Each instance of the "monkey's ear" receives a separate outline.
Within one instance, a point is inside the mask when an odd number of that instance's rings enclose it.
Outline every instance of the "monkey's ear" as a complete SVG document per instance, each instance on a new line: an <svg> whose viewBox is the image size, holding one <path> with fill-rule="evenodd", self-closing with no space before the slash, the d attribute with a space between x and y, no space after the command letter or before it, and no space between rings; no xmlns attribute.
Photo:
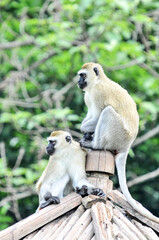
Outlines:
<svg viewBox="0 0 159 240"><path fill-rule="evenodd" d="M66 138L66 142L72 143L71 142L71 137L70 136L66 136L65 140Z"/></svg>
<svg viewBox="0 0 159 240"><path fill-rule="evenodd" d="M99 77L99 71L97 67L96 67L93 69L97 77L98 75Z"/></svg>

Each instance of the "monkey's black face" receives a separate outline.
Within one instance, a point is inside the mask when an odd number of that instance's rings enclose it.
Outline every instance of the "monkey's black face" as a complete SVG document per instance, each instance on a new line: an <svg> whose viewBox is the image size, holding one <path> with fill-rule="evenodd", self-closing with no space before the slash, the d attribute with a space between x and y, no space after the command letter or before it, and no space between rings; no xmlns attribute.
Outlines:
<svg viewBox="0 0 159 240"><path fill-rule="evenodd" d="M86 73L80 73L79 75L80 77L78 83L79 88L84 89L87 85L87 84L86 80L85 80L87 76Z"/></svg>
<svg viewBox="0 0 159 240"><path fill-rule="evenodd" d="M48 146L46 148L46 153L51 156L52 155L54 155L52 154L56 151L55 150L56 141L49 140Z"/></svg>

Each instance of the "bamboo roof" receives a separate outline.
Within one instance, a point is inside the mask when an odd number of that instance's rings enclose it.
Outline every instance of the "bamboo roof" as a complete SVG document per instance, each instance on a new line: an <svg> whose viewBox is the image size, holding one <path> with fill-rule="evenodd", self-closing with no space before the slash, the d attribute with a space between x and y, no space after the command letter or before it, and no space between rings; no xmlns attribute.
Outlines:
<svg viewBox="0 0 159 240"><path fill-rule="evenodd" d="M123 195L118 190L112 190L112 185L110 180L106 177L105 183L107 187L107 199L100 198L92 195L83 198L79 195L75 193L72 193L62 199L60 204L56 205L51 205L28 217L8 228L0 232L0 240L16 240L20 239L27 240L76 240L76 239L83 240L121 240L119 239L128 240L159 240L159 224L156 223L142 216L133 209L128 203ZM91 170L91 166L88 162L85 168L90 170L87 172L92 172L89 177L90 181L94 177L97 184L103 184L103 171L101 174L101 169L103 169L102 164L98 164L97 168L100 169L100 175L94 176L95 169ZM113 161L109 161L111 157L110 154L97 153L97 151L93 153L96 158L103 156L99 159L104 159L104 162L109 165ZM111 175L114 169L108 166ZM92 153L89 156L92 160ZM107 169L104 171L108 173Z"/></svg>

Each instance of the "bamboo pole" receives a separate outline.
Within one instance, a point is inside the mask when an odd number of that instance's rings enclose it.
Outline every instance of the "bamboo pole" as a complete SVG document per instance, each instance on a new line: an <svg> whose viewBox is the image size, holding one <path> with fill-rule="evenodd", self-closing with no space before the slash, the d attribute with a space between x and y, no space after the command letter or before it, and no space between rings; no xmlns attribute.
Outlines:
<svg viewBox="0 0 159 240"><path fill-rule="evenodd" d="M67 240L74 239L78 239L90 223L91 222L91 218L90 209L87 209L77 222L65 237L64 239Z"/></svg>
<svg viewBox="0 0 159 240"><path fill-rule="evenodd" d="M60 224L56 230L57 231L53 231L49 238L46 239L48 240L54 240L59 239L59 240L63 238L59 238L59 235L60 233L67 224L72 216L71 214L70 216L66 217L64 217L64 219L61 224Z"/></svg>
<svg viewBox="0 0 159 240"><path fill-rule="evenodd" d="M43 240L45 236L46 237L48 238L48 236L47 236L53 228L55 229L56 224L60 221L59 217L58 220L54 220L54 221L49 223L45 225L38 231L37 230L37 234L33 237L29 239L32 240ZM22 239L25 240L26 240L26 238ZM33 234L28 235L30 236Z"/></svg>
<svg viewBox="0 0 159 240"><path fill-rule="evenodd" d="M154 222L147 218L146 218L133 209L130 204L126 201L125 197L118 191L116 190L114 190L110 192L109 191L108 198L113 201L117 204L125 209L126 209L127 212L131 215L135 217L141 221L142 222L149 226L158 232L159 232L159 224Z"/></svg>
<svg viewBox="0 0 159 240"><path fill-rule="evenodd" d="M108 218L107 213L105 208L105 204L101 202L99 202L92 206L91 211L93 222L94 230L96 239L101 240L113 240L112 234L111 227L110 219Z"/></svg>
<svg viewBox="0 0 159 240"><path fill-rule="evenodd" d="M89 240L93 237L94 233L93 224L92 221L87 227L80 237L79 238L78 240Z"/></svg>
<svg viewBox="0 0 159 240"><path fill-rule="evenodd" d="M62 230L60 234L59 232L58 238L60 239L64 239L64 238L69 232L77 222L84 212L84 208L81 204L78 208L73 214L71 218L67 224Z"/></svg>
<svg viewBox="0 0 159 240"><path fill-rule="evenodd" d="M0 239L3 240L17 240L23 237L37 229L49 222L55 219L63 214L80 205L81 201L81 196L75 193L72 193L67 196L61 200L61 203L57 205L51 205L28 217L23 220L4 230L0 232Z"/></svg>
<svg viewBox="0 0 159 240"><path fill-rule="evenodd" d="M106 194L106 196L108 192L112 190L113 184L111 180L109 180L109 176L111 176L114 174L114 170L115 166L114 157L111 152L107 151L98 150L93 150L89 152L87 156L86 166L86 170L88 178L88 181L97 187L103 189L103 190Z"/></svg>
<svg viewBox="0 0 159 240"><path fill-rule="evenodd" d="M99 197L94 195L91 195L87 196L82 199L82 203L85 208L88 209L92 207L92 205L98 202L103 202L105 204L106 203L106 199L104 198Z"/></svg>
<svg viewBox="0 0 159 240"><path fill-rule="evenodd" d="M132 222L127 219L129 218L126 218L116 207L114 208L113 209L114 216L115 216L121 220L130 230L131 228L131 231L136 235L136 239L137 238L140 240L147 240L144 236L138 229L133 223L132 225Z"/></svg>
<svg viewBox="0 0 159 240"><path fill-rule="evenodd" d="M132 220L132 221L135 225L141 232L146 238L146 239L153 240L159 240L159 238L153 230L149 227L143 225L137 221L136 220Z"/></svg>

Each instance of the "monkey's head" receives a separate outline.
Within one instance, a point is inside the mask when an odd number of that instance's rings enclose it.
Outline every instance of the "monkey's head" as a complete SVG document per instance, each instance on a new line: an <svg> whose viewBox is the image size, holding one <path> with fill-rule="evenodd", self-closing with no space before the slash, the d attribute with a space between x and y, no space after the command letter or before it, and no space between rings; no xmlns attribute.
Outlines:
<svg viewBox="0 0 159 240"><path fill-rule="evenodd" d="M93 63L89 62L91 63L86 63L83 65L81 70L79 71L78 72L79 77L78 84L79 88L83 89L84 91L88 89L89 88L91 88L99 82L99 78L104 74L102 67L98 64L97 63Z"/></svg>
<svg viewBox="0 0 159 240"><path fill-rule="evenodd" d="M48 144L46 148L46 153L51 156L52 155L53 155L55 151L60 150L62 151L63 148L68 147L72 142L72 138L70 134L68 132L64 131L53 131L50 136L50 137L47 138Z"/></svg>

